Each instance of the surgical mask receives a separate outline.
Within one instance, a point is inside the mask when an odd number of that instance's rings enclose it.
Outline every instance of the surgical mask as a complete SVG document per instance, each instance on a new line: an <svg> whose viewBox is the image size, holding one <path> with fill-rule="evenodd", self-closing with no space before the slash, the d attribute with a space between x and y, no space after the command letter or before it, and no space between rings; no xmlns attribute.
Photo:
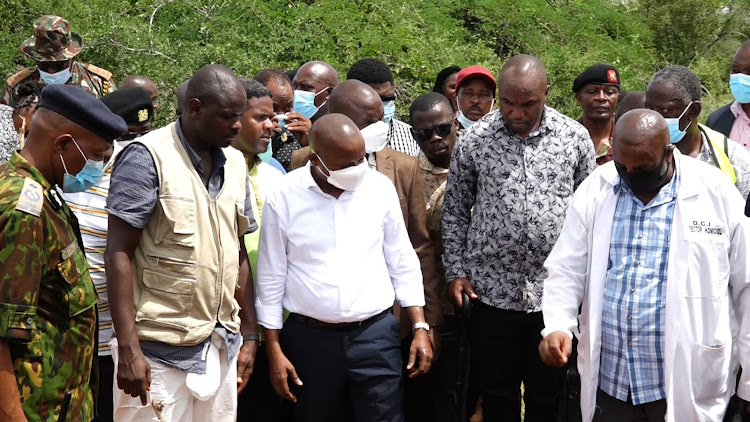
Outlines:
<svg viewBox="0 0 750 422"><path fill-rule="evenodd" d="M627 173L624 168L616 164L616 168L619 175L622 180L630 189L634 194L638 194L650 192L654 190L664 183L668 177L668 165L666 161L666 152L660 166L656 169L648 172Z"/></svg>
<svg viewBox="0 0 750 422"><path fill-rule="evenodd" d="M286 126L286 118L287 118L286 114L277 114L276 117L279 127L282 133L283 132Z"/></svg>
<svg viewBox="0 0 750 422"><path fill-rule="evenodd" d="M98 183L103 173L104 161L96 161L88 159L82 151L75 140L74 138L73 141L79 151L86 161L86 162L82 169L74 176L69 173L61 153L60 156L65 172L62 189L66 193L71 193L84 192Z"/></svg>
<svg viewBox="0 0 750 422"><path fill-rule="evenodd" d="M732 75L731 73L729 83L730 89L736 101L741 104L745 104L750 103L750 75L737 73Z"/></svg>
<svg viewBox="0 0 750 422"><path fill-rule="evenodd" d="M70 67L55 73L49 73L39 70L40 75L40 79L44 82L49 85L64 84L71 78L71 74Z"/></svg>
<svg viewBox="0 0 750 422"><path fill-rule="evenodd" d="M678 118L665 118L669 130L670 138L670 143L675 144L682 140L686 133L686 131L690 124L690 121L683 131L679 129L679 121L687 111L692 103L690 103L680 115Z"/></svg>
<svg viewBox="0 0 750 422"><path fill-rule="evenodd" d="M368 169L368 163L364 159L363 162L355 166L351 166L343 169L333 171L329 170L321 158L318 155L318 158L325 169L328 171L329 175L327 177L316 165L316 168L322 175L326 177L327 182L333 186L346 191L355 191L361 184Z"/></svg>
<svg viewBox="0 0 750 422"><path fill-rule="evenodd" d="M293 107L294 111L309 119L313 117L317 112L327 101L323 102L320 106L314 106L315 98L321 93L327 90L329 88L327 87L316 93L300 90L294 90Z"/></svg>
<svg viewBox="0 0 750 422"><path fill-rule="evenodd" d="M365 127L360 131L365 143L365 149L367 153L372 153L381 151L386 145L388 141L388 137L389 125L381 120Z"/></svg>
<svg viewBox="0 0 750 422"><path fill-rule="evenodd" d="M457 119L464 129L467 129L475 123L475 121L473 121L467 118L459 108L459 114L457 118Z"/></svg>
<svg viewBox="0 0 750 422"><path fill-rule="evenodd" d="M257 155L262 161L268 163L272 158L272 147L270 141L269 143L266 150L266 151Z"/></svg>
<svg viewBox="0 0 750 422"><path fill-rule="evenodd" d="M390 123L390 122L393 118L395 114L396 107L395 102L395 100L391 100L383 103L384 111L384 117L385 123Z"/></svg>

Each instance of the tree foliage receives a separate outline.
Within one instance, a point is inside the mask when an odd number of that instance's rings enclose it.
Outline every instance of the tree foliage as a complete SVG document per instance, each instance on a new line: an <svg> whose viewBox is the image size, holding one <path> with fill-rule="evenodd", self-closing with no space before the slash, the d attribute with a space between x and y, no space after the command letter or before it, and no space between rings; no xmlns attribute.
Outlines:
<svg viewBox="0 0 750 422"><path fill-rule="evenodd" d="M581 113L570 90L575 76L592 63L611 63L619 68L625 90L642 90L654 70L671 63L689 65L701 78L707 91L707 110L728 100L728 69L732 54L749 32L750 0L515 0L411 0L113 0L88 0L82 3L59 0L1 0L0 19L5 27L0 33L0 75L7 77L30 63L18 47L32 32L32 22L41 14L57 14L69 20L74 31L82 35L85 47L79 58L112 71L119 79L128 74L145 74L156 81L162 93L162 110L171 110L176 86L204 64L222 63L248 77L265 68L292 69L311 59L325 60L337 68L342 79L352 62L364 57L378 57L390 65L396 78L401 115L415 96L431 89L436 73L445 66L482 64L496 74L509 56L521 53L536 54L546 65L551 86L549 104L574 117ZM172 116L161 110L158 117L162 124Z"/></svg>

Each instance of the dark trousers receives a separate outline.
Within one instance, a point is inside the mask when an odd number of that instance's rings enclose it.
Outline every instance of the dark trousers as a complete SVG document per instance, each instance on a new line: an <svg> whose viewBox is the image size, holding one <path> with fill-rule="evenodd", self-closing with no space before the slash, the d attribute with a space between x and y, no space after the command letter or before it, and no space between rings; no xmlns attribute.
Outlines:
<svg viewBox="0 0 750 422"><path fill-rule="evenodd" d="M253 372L245 388L238 398L237 421L261 421L276 422L290 420L283 416L282 399L278 396L274 390L270 380L268 356L267 356L265 344L260 344L256 354Z"/></svg>
<svg viewBox="0 0 750 422"><path fill-rule="evenodd" d="M664 399L639 405L634 405L629 393L627 402L616 399L598 388L596 404L597 408L592 422L663 422L666 414L666 400Z"/></svg>
<svg viewBox="0 0 750 422"><path fill-rule="evenodd" d="M111 356L98 356L98 361L99 369L98 374L99 378L98 383L97 410L98 414L93 420L93 422L109 422L113 421L113 387L116 383L114 376L114 364Z"/></svg>
<svg viewBox="0 0 750 422"><path fill-rule="evenodd" d="M476 365L480 393L483 397L483 418L485 422L521 422L521 383L524 383L525 422L554 422L558 397L562 387L564 372L562 368L547 367L541 361L538 350L543 326L542 312L531 313L501 310L478 302L473 306L471 319L473 364Z"/></svg>
<svg viewBox="0 0 750 422"><path fill-rule="evenodd" d="M299 387L290 382L290 388L299 400L293 406L295 420L299 422L403 422L403 398L402 361L400 345L400 324L392 314L387 313L364 326L350 330L340 330L314 327L292 314L285 323L280 335L281 346L286 356L294 366L304 385Z"/></svg>

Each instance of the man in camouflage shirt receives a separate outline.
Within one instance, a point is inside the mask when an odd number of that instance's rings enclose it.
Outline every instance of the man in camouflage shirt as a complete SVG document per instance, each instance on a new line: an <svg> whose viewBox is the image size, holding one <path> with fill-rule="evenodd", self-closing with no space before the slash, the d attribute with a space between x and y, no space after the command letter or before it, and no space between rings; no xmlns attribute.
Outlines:
<svg viewBox="0 0 750 422"><path fill-rule="evenodd" d="M27 80L41 80L49 85L56 84L63 84L79 86L99 99L116 89L111 72L89 64L75 61L74 57L82 50L82 39L78 34L71 31L68 21L60 17L52 15L46 15L37 19L34 23L34 34L24 41L21 46L21 50L28 56L36 61L36 66L24 69L8 78L0 103L14 106L16 101L14 87Z"/></svg>
<svg viewBox="0 0 750 422"><path fill-rule="evenodd" d="M53 85L43 89L43 98L33 121L29 138L21 151L14 152L9 162L0 167L0 420L57 422L65 393L70 391L71 397L67 421L91 421L94 415L92 392L97 383L91 376L96 340L96 292L90 276L76 219L57 191L73 192L90 187L101 174L101 163L108 160L112 152L112 140L128 130L125 123L102 103L79 88L65 85Z"/></svg>

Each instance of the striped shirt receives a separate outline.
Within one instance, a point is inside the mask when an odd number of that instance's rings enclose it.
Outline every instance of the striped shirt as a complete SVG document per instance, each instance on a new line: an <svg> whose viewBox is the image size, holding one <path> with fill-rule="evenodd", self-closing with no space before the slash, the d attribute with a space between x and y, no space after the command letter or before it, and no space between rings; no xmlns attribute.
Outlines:
<svg viewBox="0 0 750 422"><path fill-rule="evenodd" d="M615 193L619 193L611 234L610 252L605 286L602 327L601 361L599 376L599 386L606 394L626 402L630 390L633 404L638 405L651 402L665 398L664 373L664 345L666 289L669 243L679 175L676 169L674 176L647 205L643 205L622 181L615 185Z"/></svg>
<svg viewBox="0 0 750 422"><path fill-rule="evenodd" d="M77 193L62 193L63 197L78 220L90 272L99 300L97 307L98 311L99 325L98 356L111 356L109 342L113 335L112 322L107 295L107 290L104 263L104 251L106 247L108 224L108 214L105 210L113 166L116 156L122 149L116 141L111 160L104 166L104 172L98 183L85 192Z"/></svg>
<svg viewBox="0 0 750 422"><path fill-rule="evenodd" d="M419 156L420 149L413 137L411 131L411 126L408 124L394 118L391 120L389 130L387 136L387 146L399 152L415 157Z"/></svg>

